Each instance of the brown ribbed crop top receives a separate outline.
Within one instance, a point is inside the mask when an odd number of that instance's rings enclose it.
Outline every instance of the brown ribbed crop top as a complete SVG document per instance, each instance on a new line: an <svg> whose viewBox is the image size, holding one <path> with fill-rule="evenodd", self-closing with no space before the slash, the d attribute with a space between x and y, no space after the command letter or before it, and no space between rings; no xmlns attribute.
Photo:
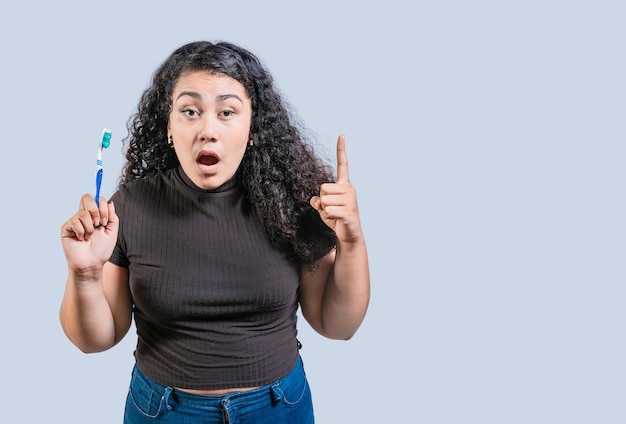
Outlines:
<svg viewBox="0 0 626 424"><path fill-rule="evenodd" d="M164 385L205 390L263 385L285 376L295 365L298 355L296 321L298 302L299 268L285 253L272 245L260 221L244 198L241 186L233 179L217 190L210 191L198 189L179 168L125 184L112 196L120 221L118 242L110 262L129 269L129 282L134 306L133 313L138 338L135 354L137 365L148 377Z"/></svg>

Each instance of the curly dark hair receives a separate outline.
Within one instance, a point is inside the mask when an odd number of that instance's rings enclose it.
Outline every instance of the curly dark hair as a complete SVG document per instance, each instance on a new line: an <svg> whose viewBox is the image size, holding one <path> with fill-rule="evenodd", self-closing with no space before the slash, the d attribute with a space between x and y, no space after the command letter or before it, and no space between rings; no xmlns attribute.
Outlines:
<svg viewBox="0 0 626 424"><path fill-rule="evenodd" d="M250 132L253 136L253 146L247 149L237 172L246 197L261 219L270 238L274 244L292 252L294 258L302 264L311 265L322 250L331 248L335 242L334 232L326 226L309 203L310 198L318 193L322 183L334 181L332 168L315 154L310 138L275 86L271 74L255 55L243 48L227 42L198 41L184 45L174 51L153 74L150 86L142 93L137 111L128 121L126 161L118 184L150 176L180 165L174 151L167 144L167 125L172 103L173 88L182 75L197 71L229 76L242 84L251 101L252 115Z"/></svg>

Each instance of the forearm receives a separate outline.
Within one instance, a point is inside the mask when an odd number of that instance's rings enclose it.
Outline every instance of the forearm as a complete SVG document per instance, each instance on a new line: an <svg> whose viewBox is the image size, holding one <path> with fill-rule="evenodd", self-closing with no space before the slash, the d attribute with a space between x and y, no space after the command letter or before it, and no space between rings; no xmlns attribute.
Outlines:
<svg viewBox="0 0 626 424"><path fill-rule="evenodd" d="M322 318L324 330L328 337L336 339L350 339L355 333L363 321L370 300L370 279L366 244L364 240L353 243L338 243L334 265L325 289L322 311Z"/></svg>
<svg viewBox="0 0 626 424"><path fill-rule="evenodd" d="M60 319L63 330L69 339L82 351L86 353L100 352L108 349L115 344L115 328L113 316L103 290L102 277L102 270L87 272L69 272L65 292L60 311Z"/></svg>

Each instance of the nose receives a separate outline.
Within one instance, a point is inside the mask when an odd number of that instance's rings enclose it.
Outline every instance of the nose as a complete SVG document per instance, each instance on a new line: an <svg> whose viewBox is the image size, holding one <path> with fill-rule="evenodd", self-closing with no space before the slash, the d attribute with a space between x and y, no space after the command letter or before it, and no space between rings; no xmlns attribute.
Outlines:
<svg viewBox="0 0 626 424"><path fill-rule="evenodd" d="M202 141L216 141L219 139L218 124L218 119L210 114L205 114L199 122L198 133L198 138Z"/></svg>

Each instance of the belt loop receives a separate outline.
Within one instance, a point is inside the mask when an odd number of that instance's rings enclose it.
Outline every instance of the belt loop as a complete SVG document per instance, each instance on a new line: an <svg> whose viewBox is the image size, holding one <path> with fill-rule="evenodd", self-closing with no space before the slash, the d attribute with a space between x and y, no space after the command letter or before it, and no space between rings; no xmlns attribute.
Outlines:
<svg viewBox="0 0 626 424"><path fill-rule="evenodd" d="M163 395L161 401L168 411L172 411L172 407L169 403L169 398L172 392L173 391L171 387L166 387Z"/></svg>
<svg viewBox="0 0 626 424"><path fill-rule="evenodd" d="M274 403L280 402L283 398L284 394L281 387L280 388L280 383L277 382L270 387L271 395L272 399Z"/></svg>

